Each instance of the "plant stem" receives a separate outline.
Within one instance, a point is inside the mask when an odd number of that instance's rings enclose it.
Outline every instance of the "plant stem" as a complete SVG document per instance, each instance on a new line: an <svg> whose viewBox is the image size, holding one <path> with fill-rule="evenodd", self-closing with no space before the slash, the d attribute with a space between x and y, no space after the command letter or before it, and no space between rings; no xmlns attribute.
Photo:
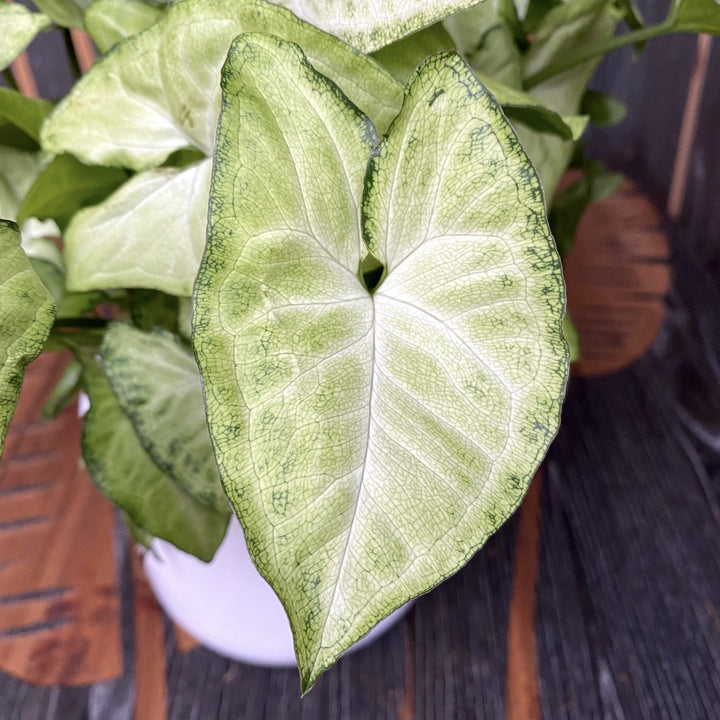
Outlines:
<svg viewBox="0 0 720 720"><path fill-rule="evenodd" d="M557 75L596 57L604 54L610 51L650 39L672 31L673 29L672 23L666 21L659 24L622 34L600 42L592 43L574 52L567 55L526 79L524 83L524 89L529 89Z"/></svg>
<svg viewBox="0 0 720 720"><path fill-rule="evenodd" d="M103 328L107 326L110 321L100 318L60 318L55 321L54 325L54 329L61 329L65 328L74 329L90 329Z"/></svg>
<svg viewBox="0 0 720 720"><path fill-rule="evenodd" d="M6 82L9 88L18 91L18 86L16 81L10 69L7 68L2 70L2 75Z"/></svg>

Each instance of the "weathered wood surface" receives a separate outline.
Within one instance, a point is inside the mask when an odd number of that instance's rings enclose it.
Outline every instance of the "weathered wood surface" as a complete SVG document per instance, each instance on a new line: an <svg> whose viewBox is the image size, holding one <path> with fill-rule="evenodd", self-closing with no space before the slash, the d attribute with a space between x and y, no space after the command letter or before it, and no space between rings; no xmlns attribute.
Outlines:
<svg viewBox="0 0 720 720"><path fill-rule="evenodd" d="M540 708L544 720L640 719L703 720L720 716L720 563L717 551L720 520L720 391L720 204L716 201L720 140L716 127L720 104L720 84L707 82L683 209L671 230L674 283L663 328L648 354L627 370L602 378L573 378L565 407L563 428L549 455L541 496L539 573L535 624ZM514 517L459 574L417 602L405 619L374 645L340 661L301 702L295 672L254 668L225 660L202 648L180 653L171 626L165 622L165 675L144 678L145 685L165 682L170 720L396 719L400 720L537 719L512 709L532 707L507 697L510 612L518 519ZM590 142L596 156L629 173L662 209L669 190L688 80L694 63L695 39L687 35L651 43L638 63L631 62L631 50L618 53L604 61L593 84L626 100L630 118L617 128L594 132ZM124 670L122 678L82 688L39 688L0 673L0 719L7 720L163 720L135 715L136 665L145 663L143 648L136 647L131 563L121 537L117 546L121 585ZM30 54L41 95L58 97L71 79L67 69L55 61L63 46L58 33L43 38L47 49ZM709 76L720 71L720 47L713 42ZM643 4L651 17L667 5L655 0Z"/></svg>

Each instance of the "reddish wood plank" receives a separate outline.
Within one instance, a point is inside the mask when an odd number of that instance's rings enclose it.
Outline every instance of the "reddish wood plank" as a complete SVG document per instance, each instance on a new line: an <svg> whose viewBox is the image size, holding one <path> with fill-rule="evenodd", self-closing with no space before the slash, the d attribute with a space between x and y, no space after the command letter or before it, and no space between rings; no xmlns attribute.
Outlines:
<svg viewBox="0 0 720 720"><path fill-rule="evenodd" d="M145 577L140 557L133 547L133 589L135 632L135 703L134 720L166 720L168 706L165 651L162 612Z"/></svg>
<svg viewBox="0 0 720 720"><path fill-rule="evenodd" d="M506 710L508 720L541 720L535 626L537 578L538 572L540 507L542 471L538 471L521 506L514 560L512 591L510 607L508 635L507 696Z"/></svg>

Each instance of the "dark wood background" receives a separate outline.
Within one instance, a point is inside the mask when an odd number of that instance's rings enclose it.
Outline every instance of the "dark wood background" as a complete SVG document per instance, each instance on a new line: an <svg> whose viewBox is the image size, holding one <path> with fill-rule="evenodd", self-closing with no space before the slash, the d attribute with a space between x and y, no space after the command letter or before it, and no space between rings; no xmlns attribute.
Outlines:
<svg viewBox="0 0 720 720"><path fill-rule="evenodd" d="M512 519L459 574L417 601L407 618L375 644L343 660L301 701L296 672L255 668L231 662L201 648L181 653L169 623L165 627L167 716L174 720L241 719L449 720L517 718L521 720L701 720L720 718L720 569L718 533L720 519L720 164L720 43L713 40L696 133L690 152L684 201L676 218L664 221L671 239L674 281L662 330L645 356L623 371L604 377L571 379L561 431L549 454L540 493L538 574L535 623L536 660L508 655L514 581L519 603L531 603L520 623L532 619L532 559L517 558L518 529L524 522L525 546L532 548L533 512ZM698 41L692 35L654 40L636 62L630 50L617 52L603 62L592 85L626 101L629 118L615 128L591 132L590 152L633 178L664 214L675 168L678 142ZM78 688L39 688L0 674L0 720L163 720L158 715L134 716L136 655L130 560L121 541L118 545L122 605L124 672L120 679ZM37 40L29 55L41 96L59 98L71 80L68 69L56 60L65 51L58 31ZM643 2L647 16L660 16L668 3ZM532 652L532 638L524 638L517 653Z"/></svg>

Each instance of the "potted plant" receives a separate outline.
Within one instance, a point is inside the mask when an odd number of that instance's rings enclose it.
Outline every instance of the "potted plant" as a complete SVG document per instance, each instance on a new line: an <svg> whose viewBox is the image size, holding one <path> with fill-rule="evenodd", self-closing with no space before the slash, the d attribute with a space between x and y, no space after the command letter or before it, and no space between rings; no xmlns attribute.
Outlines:
<svg viewBox="0 0 720 720"><path fill-rule="evenodd" d="M611 122L621 115L617 102L586 89L594 67L606 51L672 31L720 31L720 9L714 0L676 0L662 24L645 27L630 2L520 0L389 2L379 21L368 3L268 3L263 0L189 0L168 4L124 0L36 1L45 16L11 4L1 6L0 58L5 64L47 23L83 24L104 55L56 108L0 89L0 171L8 187L0 211L10 222L0 224L1 430L6 430L26 363L44 348L69 347L76 357L57 393L69 395L82 385L90 399L81 448L94 483L121 509L136 539L147 546L157 537L207 562L217 552L233 510L240 519L250 557L282 602L289 619L304 690L349 647L382 619L460 568L516 508L557 429L569 362L561 261L546 218L545 198L555 198L549 214L561 250L566 249L583 206L611 188L614 180L577 150L587 122ZM556 195L558 182L572 162L583 170L582 180ZM54 220L63 239L61 254L37 220ZM621 19L632 29L616 36Z"/></svg>

